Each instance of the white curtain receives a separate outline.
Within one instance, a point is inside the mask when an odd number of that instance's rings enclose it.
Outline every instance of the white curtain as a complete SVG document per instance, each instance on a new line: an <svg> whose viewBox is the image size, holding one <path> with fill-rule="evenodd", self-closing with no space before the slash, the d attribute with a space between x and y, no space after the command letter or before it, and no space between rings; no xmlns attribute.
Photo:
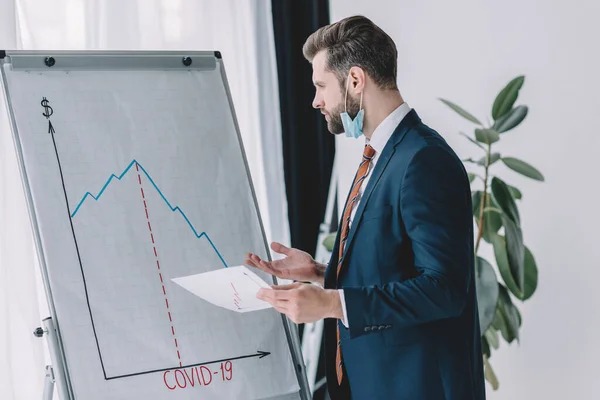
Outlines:
<svg viewBox="0 0 600 400"><path fill-rule="evenodd" d="M275 240L290 244L284 184L277 80L270 0L237 1L233 0L64 0L47 1L36 0L0 0L0 49L57 50L219 50L222 55L268 241ZM43 340L34 338L32 332L48 314L33 245L27 212L4 104L0 113L0 399L6 400L39 398L43 390L44 368L47 358Z"/></svg>

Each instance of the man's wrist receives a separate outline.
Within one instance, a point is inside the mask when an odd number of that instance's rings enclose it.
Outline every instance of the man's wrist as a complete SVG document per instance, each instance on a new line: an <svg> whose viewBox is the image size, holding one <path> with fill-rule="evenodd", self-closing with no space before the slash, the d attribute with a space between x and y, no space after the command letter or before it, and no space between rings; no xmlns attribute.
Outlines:
<svg viewBox="0 0 600 400"><path fill-rule="evenodd" d="M340 295L338 289L325 289L327 295L328 301L328 312L325 317L340 319L344 318L343 312Z"/></svg>
<svg viewBox="0 0 600 400"><path fill-rule="evenodd" d="M314 264L315 275L316 279L315 282L321 284L319 285L324 286L324 279L327 266L327 265L319 263L315 261Z"/></svg>

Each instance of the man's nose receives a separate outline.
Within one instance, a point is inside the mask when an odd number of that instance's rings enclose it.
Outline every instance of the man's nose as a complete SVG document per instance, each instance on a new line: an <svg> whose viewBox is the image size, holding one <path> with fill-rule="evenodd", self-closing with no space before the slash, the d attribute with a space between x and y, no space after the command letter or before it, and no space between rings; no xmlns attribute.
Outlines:
<svg viewBox="0 0 600 400"><path fill-rule="evenodd" d="M321 97L316 95L315 96L312 103L313 108L320 109L318 108L323 108L323 102Z"/></svg>

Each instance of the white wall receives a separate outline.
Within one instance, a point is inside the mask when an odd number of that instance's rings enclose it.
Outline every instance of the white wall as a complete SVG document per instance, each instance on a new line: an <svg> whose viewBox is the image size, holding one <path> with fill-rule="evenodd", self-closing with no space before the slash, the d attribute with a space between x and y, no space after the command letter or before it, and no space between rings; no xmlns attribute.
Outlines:
<svg viewBox="0 0 600 400"><path fill-rule="evenodd" d="M549 400L600 398L600 391L594 383L600 370L600 318L597 311L600 306L600 239L599 164L600 134L597 124L600 84L600 58L598 50L600 3L592 0L577 1L505 0L501 1L449 0L330 0L332 22L356 13L367 16L389 33L396 42L399 52L399 85L404 98L420 115L425 122L443 135L461 157L476 156L478 149L456 133L472 126L436 99L440 97L451 99L484 120L489 117L494 96L513 77L523 74L527 77L517 103L530 106L529 115L520 127L503 135L497 150L503 154L522 158L540 169L547 179L542 184L519 176L502 165L494 166L498 175L523 191L524 199L519 203L525 242L535 255L539 270L539 283L537 293L524 304L518 304L524 318L520 345L502 343L501 348L492 355L491 363L500 381L500 389L494 393L488 385L488 398L494 400ZM343 179L341 189L346 192L360 156L362 142L339 137L336 143Z"/></svg>

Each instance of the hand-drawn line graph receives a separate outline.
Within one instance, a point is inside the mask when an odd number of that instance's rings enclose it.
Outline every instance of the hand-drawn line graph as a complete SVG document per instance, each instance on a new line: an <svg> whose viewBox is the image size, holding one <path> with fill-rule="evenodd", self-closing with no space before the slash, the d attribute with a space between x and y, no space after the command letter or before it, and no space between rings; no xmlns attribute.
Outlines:
<svg viewBox="0 0 600 400"><path fill-rule="evenodd" d="M96 196L89 192L86 192L75 209L71 214L71 218L74 218L88 197L90 197L97 202L113 180L113 179L122 180L124 176L128 173L131 168L135 165L136 169L140 169L148 179L160 196L171 210L171 211L180 213L187 223L194 234L198 239L205 237L221 260L224 266L228 267L222 256L206 232L199 233L183 211L177 206L173 207L167 199L149 174L141 164L134 159L130 163L119 176L112 174L100 190Z"/></svg>
<svg viewBox="0 0 600 400"><path fill-rule="evenodd" d="M118 174L112 173L98 191L87 191L82 195L73 211L69 205L65 175L59 154L54 128L49 118L53 112L45 97L41 102L45 110L43 114L49 122L48 132L51 136L57 161L72 233L82 275L87 305L104 378L109 380L209 364L222 361L256 357L261 358L270 353L259 350L253 354L220 359L215 361L209 361L197 352L187 358L185 364L182 360L183 355L180 351L181 341L177 336L178 332L174 329L176 321L171 311L173 305L169 303L169 292L166 288L167 278L163 278L162 262L159 256L155 241L155 232L152 227L151 218L147 201L148 194L144 192L144 181L148 181L158 196L171 212L180 215L194 235L194 239L204 239L226 269L228 266L219 250L207 233L196 228L182 209L169 201L150 174L135 158ZM82 211L88 208L87 204L92 200L100 204L104 195L110 192L111 183L124 180L128 176L137 177L136 181L143 204L142 208L147 224L146 238L150 239L158 278L155 282L160 280L159 293L163 296L166 312L163 311L165 324L168 322L177 362L176 364L162 361L162 365L154 362L135 369L111 373L110 366L107 368L103 354L104 350L99 339L98 324L94 321L98 317L93 313L99 313L102 321L106 321L107 315L101 315L111 310L107 303L102 308L96 303L91 306L89 286L95 284L97 290L98 284L85 279L87 273L94 274L93 268L88 265L84 272L84 262L82 262L82 248L77 237L84 234L80 232L76 235L74 221L84 217L77 229L83 229L87 223L85 219L90 215L81 216ZM107 327L103 327L103 333L107 333ZM190 331L190 324L184 326ZM95 261L88 256L87 261ZM95 209L86 212L96 213ZM148 270L143 270L146 275ZM212 356L208 360L216 357Z"/></svg>

